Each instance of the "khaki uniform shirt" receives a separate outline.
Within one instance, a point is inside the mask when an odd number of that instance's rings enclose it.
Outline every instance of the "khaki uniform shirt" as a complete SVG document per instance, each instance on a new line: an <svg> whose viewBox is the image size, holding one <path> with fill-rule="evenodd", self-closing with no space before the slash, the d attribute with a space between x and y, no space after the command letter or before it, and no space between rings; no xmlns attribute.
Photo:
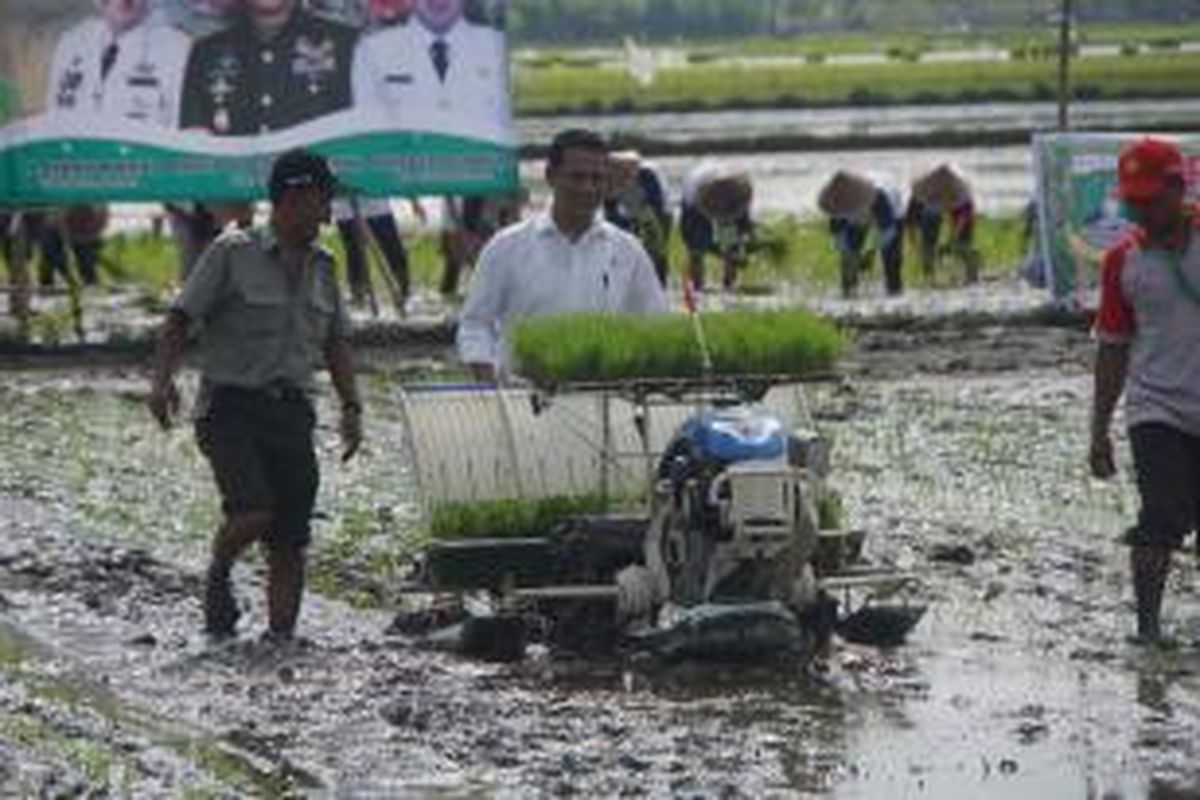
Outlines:
<svg viewBox="0 0 1200 800"><path fill-rule="evenodd" d="M172 307L199 326L203 386L230 385L253 389L280 383L308 390L312 385L314 367L322 356L324 346L332 337L344 335L347 324L336 281L332 256L322 248L311 248L302 266L286 263L273 235L266 229L229 231L212 244L194 267ZM200 398L198 413L202 413L207 391Z"/></svg>

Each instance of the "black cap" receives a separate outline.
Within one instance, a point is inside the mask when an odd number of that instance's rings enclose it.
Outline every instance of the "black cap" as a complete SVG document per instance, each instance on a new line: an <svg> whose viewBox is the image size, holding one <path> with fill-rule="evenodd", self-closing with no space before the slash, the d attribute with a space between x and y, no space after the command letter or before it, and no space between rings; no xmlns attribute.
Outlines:
<svg viewBox="0 0 1200 800"><path fill-rule="evenodd" d="M269 179L268 192L272 203L277 202L286 188L318 187L331 196L340 192L341 187L330 168L325 158L308 150L297 148L283 153L274 162Z"/></svg>

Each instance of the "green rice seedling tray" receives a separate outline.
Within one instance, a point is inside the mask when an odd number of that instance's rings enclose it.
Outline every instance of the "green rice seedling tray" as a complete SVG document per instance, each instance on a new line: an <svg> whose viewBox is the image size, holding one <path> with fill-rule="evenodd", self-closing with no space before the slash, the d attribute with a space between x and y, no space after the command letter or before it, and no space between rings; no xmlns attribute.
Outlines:
<svg viewBox="0 0 1200 800"><path fill-rule="evenodd" d="M550 315L519 320L511 327L510 342L519 373L541 388L562 388L582 384L706 380L736 376L771 376L801 379L832 371L848 342L847 336L832 322L807 310L762 312L742 311L699 315L711 362L711 370L706 370L694 322L686 315L660 315L642 316L603 314Z"/></svg>

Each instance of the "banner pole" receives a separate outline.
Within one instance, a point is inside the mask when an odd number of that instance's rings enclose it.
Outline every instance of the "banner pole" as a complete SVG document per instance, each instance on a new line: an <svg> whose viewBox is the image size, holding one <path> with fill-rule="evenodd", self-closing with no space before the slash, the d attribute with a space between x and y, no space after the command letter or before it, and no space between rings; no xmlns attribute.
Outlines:
<svg viewBox="0 0 1200 800"><path fill-rule="evenodd" d="M1062 0L1059 36L1058 93L1058 130L1065 131L1069 130L1070 73L1072 16L1072 0Z"/></svg>

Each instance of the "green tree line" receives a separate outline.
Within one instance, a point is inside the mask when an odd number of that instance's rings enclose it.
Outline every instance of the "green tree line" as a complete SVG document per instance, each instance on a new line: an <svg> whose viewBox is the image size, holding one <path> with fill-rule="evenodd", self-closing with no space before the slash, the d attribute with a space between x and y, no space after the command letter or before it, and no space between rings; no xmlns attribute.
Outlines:
<svg viewBox="0 0 1200 800"><path fill-rule="evenodd" d="M606 42L630 36L647 41L661 41L679 38L727 38L733 36L801 35L837 31L889 30L964 31L993 27L1044 27L1053 21L1061 6L1061 0L524 0L522 0L508 0L508 26L517 44ZM1151 22L1170 23L1200 20L1200 0L1074 0L1075 16L1081 24L1100 22Z"/></svg>

